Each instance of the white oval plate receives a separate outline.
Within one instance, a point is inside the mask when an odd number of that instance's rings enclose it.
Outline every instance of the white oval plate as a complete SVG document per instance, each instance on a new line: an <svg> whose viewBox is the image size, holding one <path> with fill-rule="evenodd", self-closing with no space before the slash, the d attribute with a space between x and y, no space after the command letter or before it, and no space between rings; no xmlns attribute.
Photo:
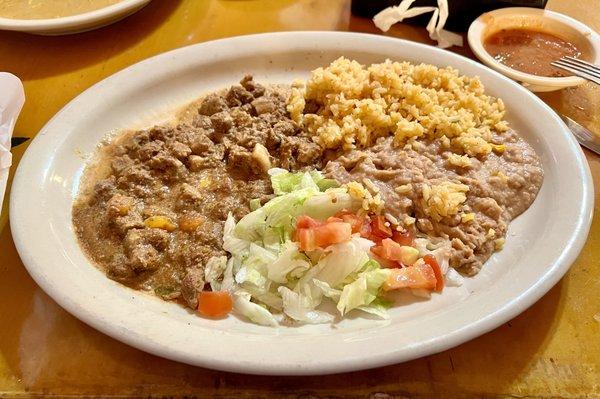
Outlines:
<svg viewBox="0 0 600 399"><path fill-rule="evenodd" d="M533 94L496 72L463 57L429 46L380 36L330 32L291 32L237 37L182 48L140 62L94 85L63 108L39 133L20 162L13 185L10 210L13 237L24 264L37 283L65 309L92 326L117 339L154 354L199 366L244 373L301 375L340 372L393 364L445 350L489 331L522 312L555 285L576 258L586 239L592 216L593 188L590 173L581 149L557 115ZM546 178L533 206L511 224L505 248L490 259L481 273L461 287L448 289L429 300L392 308L390 321L359 318L347 319L333 327L328 325L271 328L254 325L233 316L219 321L206 320L175 304L164 302L111 281L92 265L80 249L71 225L71 208L85 164L80 153L90 154L106 134L123 128L144 127L163 119L170 111L204 93L234 84L246 73L253 73L259 82L287 83L343 55L367 63L380 62L387 58L456 67L464 74L481 76L488 92L505 100L510 121L533 146L542 159Z"/></svg>
<svg viewBox="0 0 600 399"><path fill-rule="evenodd" d="M0 30L5 30L20 31L42 35L59 35L76 33L90 30L102 27L118 21L132 14L148 4L152 0L122 0L121 2L102 8L88 12L59 18L43 19L20 19L4 18L0 17Z"/></svg>

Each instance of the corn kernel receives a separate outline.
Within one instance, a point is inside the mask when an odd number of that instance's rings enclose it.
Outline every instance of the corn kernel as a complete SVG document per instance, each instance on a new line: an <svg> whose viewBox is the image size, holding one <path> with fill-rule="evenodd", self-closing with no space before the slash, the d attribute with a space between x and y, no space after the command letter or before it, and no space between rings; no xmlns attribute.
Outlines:
<svg viewBox="0 0 600 399"><path fill-rule="evenodd" d="M465 213L461 214L461 219L462 223L467 223L475 219L475 217L474 213Z"/></svg>
<svg viewBox="0 0 600 399"><path fill-rule="evenodd" d="M118 207L118 211L121 216L126 216L131 208L131 204L123 204Z"/></svg>
<svg viewBox="0 0 600 399"><path fill-rule="evenodd" d="M161 216L152 216L147 218L144 222L144 226L151 228L157 228L165 230L170 232L176 229L177 227L171 220L171 219L165 216L159 215Z"/></svg>
<svg viewBox="0 0 600 399"><path fill-rule="evenodd" d="M501 154L505 152L506 148L504 144L491 144L493 151L499 154Z"/></svg>
<svg viewBox="0 0 600 399"><path fill-rule="evenodd" d="M210 177L204 177L200 180L199 185L200 188L205 188L210 186L212 182L212 181Z"/></svg>
<svg viewBox="0 0 600 399"><path fill-rule="evenodd" d="M504 248L503 247L505 243L505 239L503 238L499 238L495 240L494 241L494 247L495 251L499 251Z"/></svg>
<svg viewBox="0 0 600 399"><path fill-rule="evenodd" d="M182 231L191 232L195 231L199 226L203 224L204 220L202 217L196 216L182 216L179 220L179 227Z"/></svg>

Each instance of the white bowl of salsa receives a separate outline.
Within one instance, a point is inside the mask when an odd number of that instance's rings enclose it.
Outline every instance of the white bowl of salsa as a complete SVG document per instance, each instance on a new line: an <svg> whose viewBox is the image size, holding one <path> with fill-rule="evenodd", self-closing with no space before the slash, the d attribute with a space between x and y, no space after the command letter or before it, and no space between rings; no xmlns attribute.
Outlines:
<svg viewBox="0 0 600 399"><path fill-rule="evenodd" d="M475 55L486 65L519 82L532 91L537 92L553 91L582 84L585 80L550 65L550 62L567 55L596 63L600 63L600 36L595 31L579 21L559 13L546 10L520 7L498 9L483 14L471 24L468 33L468 42Z"/></svg>

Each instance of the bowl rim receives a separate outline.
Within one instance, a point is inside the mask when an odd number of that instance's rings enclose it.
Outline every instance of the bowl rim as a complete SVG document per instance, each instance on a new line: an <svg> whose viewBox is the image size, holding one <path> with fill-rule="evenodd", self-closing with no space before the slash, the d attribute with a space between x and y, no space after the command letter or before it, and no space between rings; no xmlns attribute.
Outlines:
<svg viewBox="0 0 600 399"><path fill-rule="evenodd" d="M101 21L114 15L120 15L132 11L152 0L121 0L120 2L94 10L79 14L56 18L32 19L19 19L0 17L0 29L4 30L25 31L29 30L33 31L42 30L48 30L64 28L70 28Z"/></svg>
<svg viewBox="0 0 600 399"><path fill-rule="evenodd" d="M508 7L487 12L481 15L470 24L467 36L469 45L478 59L488 66L507 76L520 82L538 86L553 87L564 87L580 85L587 80L577 76L559 77L549 77L534 75L511 68L494 59L485 49L483 45L483 33L489 24L486 20L491 16L524 15L529 15L536 18L544 19L549 19L569 27L579 32L582 38L587 41L595 53L592 62L600 63L600 35L591 28L583 23L571 17L554 11L524 7Z"/></svg>

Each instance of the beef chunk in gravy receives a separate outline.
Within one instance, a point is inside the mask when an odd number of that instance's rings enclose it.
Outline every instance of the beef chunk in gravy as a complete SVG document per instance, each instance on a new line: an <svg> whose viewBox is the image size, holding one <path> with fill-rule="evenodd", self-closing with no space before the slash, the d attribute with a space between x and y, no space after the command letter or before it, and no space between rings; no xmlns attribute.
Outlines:
<svg viewBox="0 0 600 399"><path fill-rule="evenodd" d="M184 110L176 124L125 133L100 149L97 160L87 168L81 192L73 208L73 221L78 238L86 253L108 276L133 288L152 292L166 299L179 299L193 309L197 304L197 295L204 287L204 266L211 257L225 254L222 248L223 223L230 211L238 220L249 211L249 200L259 198L264 202L273 196L266 171L273 166L294 170L321 167L322 150L288 117L286 110L287 89L279 87L263 87L248 76L228 90L208 95Z"/></svg>

